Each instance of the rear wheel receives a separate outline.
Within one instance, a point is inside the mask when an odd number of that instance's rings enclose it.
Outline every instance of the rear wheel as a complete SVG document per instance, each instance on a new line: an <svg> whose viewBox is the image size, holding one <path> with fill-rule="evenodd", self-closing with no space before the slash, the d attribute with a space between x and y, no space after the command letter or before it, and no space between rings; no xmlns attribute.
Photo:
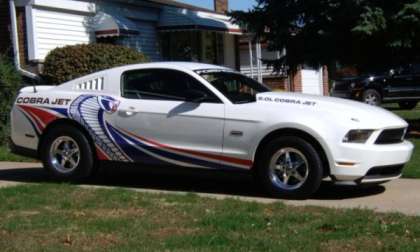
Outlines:
<svg viewBox="0 0 420 252"><path fill-rule="evenodd" d="M418 102L416 101L402 101L398 103L400 108L402 109L411 110L415 108L417 106Z"/></svg>
<svg viewBox="0 0 420 252"><path fill-rule="evenodd" d="M381 105L382 99L381 95L377 90L373 89L367 89L363 94L363 102L370 105L377 106Z"/></svg>
<svg viewBox="0 0 420 252"><path fill-rule="evenodd" d="M313 146L307 141L299 137L291 136L282 136L268 143L263 152L258 162L257 173L258 179L268 193L276 197L293 198L307 198L318 190L322 180L323 172L321 158Z"/></svg>
<svg viewBox="0 0 420 252"><path fill-rule="evenodd" d="M44 167L53 177L63 180L80 180L88 177L94 172L94 156L93 151L86 136L75 127L63 125L52 129L45 137L41 149L41 156Z"/></svg>

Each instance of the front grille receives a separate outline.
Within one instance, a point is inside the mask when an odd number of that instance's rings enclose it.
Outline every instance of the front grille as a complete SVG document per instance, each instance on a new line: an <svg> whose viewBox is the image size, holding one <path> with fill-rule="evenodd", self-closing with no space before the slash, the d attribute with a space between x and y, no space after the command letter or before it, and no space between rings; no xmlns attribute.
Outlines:
<svg viewBox="0 0 420 252"><path fill-rule="evenodd" d="M405 128L402 128L398 129L391 129L382 131L382 132L377 139L375 143L376 144L392 144L399 143L403 142L404 138L405 138L406 130Z"/></svg>
<svg viewBox="0 0 420 252"><path fill-rule="evenodd" d="M392 166L384 166L371 168L366 175L366 177L372 178L373 177L391 177L400 175L402 172L404 165L394 165Z"/></svg>

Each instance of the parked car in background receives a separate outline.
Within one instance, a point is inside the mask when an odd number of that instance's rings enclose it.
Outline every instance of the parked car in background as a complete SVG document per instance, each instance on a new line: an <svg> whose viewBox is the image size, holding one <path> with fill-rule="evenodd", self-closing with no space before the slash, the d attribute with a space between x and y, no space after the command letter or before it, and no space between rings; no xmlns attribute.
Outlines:
<svg viewBox="0 0 420 252"><path fill-rule="evenodd" d="M410 64L408 65L395 67L385 71L367 74L355 77L350 77L338 79L334 82L332 89L332 96L357 100L364 102L368 104L377 106L383 103L398 103L401 109L411 109L415 108L420 100L420 64Z"/></svg>
<svg viewBox="0 0 420 252"><path fill-rule="evenodd" d="M318 189L323 178L330 177L336 182L371 183L380 183L399 178L404 165L411 157L413 145L404 139L408 124L404 120L386 110L356 102L333 98L292 93L276 93L254 80L225 67L193 63L168 62L123 66L99 72L55 86L26 87L20 91L11 113L13 150L17 153L31 155L42 160L46 170L59 179L77 179L89 177L100 162L123 162L151 166L177 166L204 169L222 169L234 171L252 171L258 180L269 193L275 196L298 197L308 197Z"/></svg>

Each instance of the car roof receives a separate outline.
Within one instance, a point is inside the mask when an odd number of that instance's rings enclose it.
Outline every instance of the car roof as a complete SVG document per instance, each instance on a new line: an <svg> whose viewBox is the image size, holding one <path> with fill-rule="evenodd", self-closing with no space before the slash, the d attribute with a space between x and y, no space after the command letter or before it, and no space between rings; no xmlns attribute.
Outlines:
<svg viewBox="0 0 420 252"><path fill-rule="evenodd" d="M163 69L167 68L171 69L188 70L194 71L198 70L209 69L213 69L228 70L230 69L226 67L209 64L192 62L155 62L153 63L144 63L128 65L115 68L116 69L123 71L135 69L142 69L159 68L163 68Z"/></svg>

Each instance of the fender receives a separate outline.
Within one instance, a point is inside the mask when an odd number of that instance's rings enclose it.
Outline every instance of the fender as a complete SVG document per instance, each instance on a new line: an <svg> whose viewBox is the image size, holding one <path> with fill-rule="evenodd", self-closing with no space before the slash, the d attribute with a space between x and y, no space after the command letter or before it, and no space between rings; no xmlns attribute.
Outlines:
<svg viewBox="0 0 420 252"><path fill-rule="evenodd" d="M258 141L256 141L257 145L256 143L252 148L252 155L253 159L252 159L255 163L256 158L257 150L260 145L265 137L273 133L274 132L283 130L288 129L301 131L313 137L321 146L327 158L328 163L331 168L335 165L332 153L328 145L322 136L313 129L310 128L305 125L297 123L285 123L283 124L278 124L274 125L267 130L267 131L260 135Z"/></svg>

